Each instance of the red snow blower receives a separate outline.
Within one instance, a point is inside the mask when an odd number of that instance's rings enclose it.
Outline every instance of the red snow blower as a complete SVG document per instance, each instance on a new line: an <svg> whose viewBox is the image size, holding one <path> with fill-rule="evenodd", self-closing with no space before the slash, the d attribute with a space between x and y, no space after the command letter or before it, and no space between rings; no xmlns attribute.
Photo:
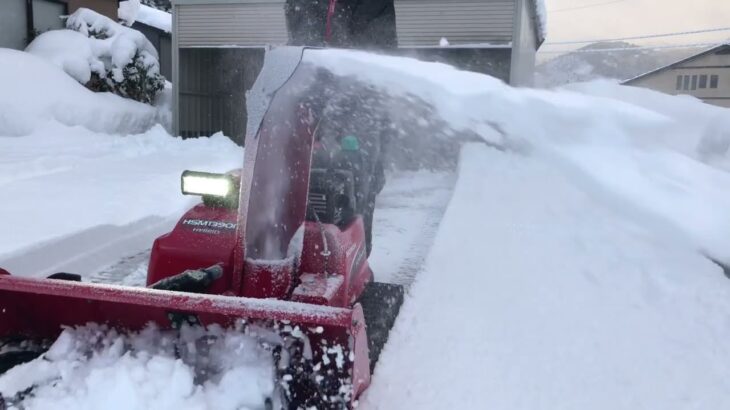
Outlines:
<svg viewBox="0 0 730 410"><path fill-rule="evenodd" d="M278 384L284 384L284 408L350 408L370 382L371 371L404 299L401 286L375 283L367 259L363 218L352 210L357 198L353 193L355 181L352 170L313 166L312 155L320 121L328 120L317 101L325 84L318 82L314 64L302 62L303 48L279 48L267 53L264 68L248 96L248 126L243 167L233 173L217 174L185 171L181 178L183 194L202 196L202 202L184 214L172 231L156 239L152 248L146 288L84 283L78 275L60 273L45 279L16 277L0 269L0 340L54 340L65 327L94 323L105 324L118 330L137 331L152 323L163 329L215 324L230 328L240 323L261 325L278 332L284 342L271 350L277 362ZM0 355L0 372L43 353L20 351Z"/></svg>

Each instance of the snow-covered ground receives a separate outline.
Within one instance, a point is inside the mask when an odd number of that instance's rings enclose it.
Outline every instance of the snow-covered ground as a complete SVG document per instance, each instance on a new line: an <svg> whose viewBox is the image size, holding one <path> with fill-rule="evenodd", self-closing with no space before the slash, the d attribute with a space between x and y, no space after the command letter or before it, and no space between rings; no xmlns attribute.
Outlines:
<svg viewBox="0 0 730 410"><path fill-rule="evenodd" d="M417 278L376 369L373 385L364 398L363 409L443 408L494 409L719 409L728 406L730 346L726 345L729 330L730 284L719 267L689 247L661 234L652 224L629 219L586 190L550 158L504 153L477 144L464 147L457 187L424 270Z"/></svg>
<svg viewBox="0 0 730 410"><path fill-rule="evenodd" d="M455 179L454 173L419 171L417 172L398 172L388 176L386 186L377 199L373 230L373 249L369 261L378 281L409 286L422 267L433 242L439 224L450 199Z"/></svg>
<svg viewBox="0 0 730 410"><path fill-rule="evenodd" d="M182 171L188 169L216 172L227 171L241 166L244 151L221 134L207 139L184 140L170 137L159 124L143 134L118 136L96 133L80 127L67 127L52 121L30 135L22 137L0 137L0 186L6 199L0 203L0 223L7 234L0 236L0 265L17 275L42 276L59 271L92 272L114 260L149 247L153 239L171 228L184 210L191 206L196 199L180 195L179 179Z"/></svg>
<svg viewBox="0 0 730 410"><path fill-rule="evenodd" d="M464 147L452 197L452 175L421 173L395 175L379 200L372 265L380 276L394 281L411 280L409 257L426 259L412 287L360 408L633 409L717 409L730 407L726 392L730 387L730 283L713 259L730 265L729 111L687 99L601 82L548 91L515 89L487 76L459 71L444 65L354 51L308 51L305 59L342 75L351 75L387 92L426 102L456 130L471 130L491 145L475 143ZM4 193L0 217L6 235L0 236L0 264L58 257L54 254L76 255L86 241L105 247L97 238L108 237L110 246L139 264L145 257L141 241L119 242L124 235L148 230L150 238L167 227L191 202L178 194L178 173L185 168L221 170L240 165L241 151L223 138L185 141L166 136L160 127L129 132L112 129L103 133L84 115L70 125L59 110L30 112L40 121L0 129L0 183ZM51 349L69 358L50 363L39 360L0 378L0 393L24 388L21 374L56 375L64 369L73 369L57 387L47 385L38 396L69 406L95 406L95 391L123 392L126 408L150 408L151 377L161 374L182 374L158 402L179 408L204 408L209 392L232 398L240 385L218 384L189 388L194 365L172 360L163 349L139 355L124 355L117 346L148 339L102 336L107 348L90 359L74 352L87 350L88 334L69 332ZM266 376L266 364L255 359L239 370ZM242 405L268 388L262 386L229 406ZM76 250L61 247L76 240ZM436 228L442 207L447 213ZM246 350L245 340L232 343Z"/></svg>

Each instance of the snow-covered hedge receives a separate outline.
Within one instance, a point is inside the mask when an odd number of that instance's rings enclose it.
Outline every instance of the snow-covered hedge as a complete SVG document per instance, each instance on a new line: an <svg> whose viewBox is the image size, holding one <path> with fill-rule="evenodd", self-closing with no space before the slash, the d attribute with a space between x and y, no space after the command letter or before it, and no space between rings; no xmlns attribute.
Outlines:
<svg viewBox="0 0 730 410"><path fill-rule="evenodd" d="M161 121L161 112L154 107L108 93L97 93L91 92L57 67L46 59L19 51L0 48L0 139L5 136L22 136L31 134L53 123L59 123L69 126L79 126L97 132L109 134L118 134L141 133ZM67 61L68 68L74 66ZM69 30L71 34L81 35ZM1 148L0 153L5 154Z"/></svg>
<svg viewBox="0 0 730 410"><path fill-rule="evenodd" d="M39 36L27 47L26 51L48 60L62 68L67 73L93 91L110 92L145 103L151 103L164 87L165 78L159 73L158 52L142 33L124 26L106 17L88 9L81 8L69 16L66 25L69 30L57 30L46 32Z"/></svg>

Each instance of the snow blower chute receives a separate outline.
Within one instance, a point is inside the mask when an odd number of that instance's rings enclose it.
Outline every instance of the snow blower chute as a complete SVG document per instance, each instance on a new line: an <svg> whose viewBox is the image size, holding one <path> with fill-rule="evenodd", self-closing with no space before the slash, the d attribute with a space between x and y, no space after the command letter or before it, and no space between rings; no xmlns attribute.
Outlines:
<svg viewBox="0 0 730 410"><path fill-rule="evenodd" d="M182 326L219 324L228 328L242 322L276 330L287 343L274 349L280 383L286 383L285 407L349 408L369 383L371 371L402 302L403 292L399 286L375 283L367 258L362 216L352 212L354 179L352 170L312 167L312 153L319 122L328 120L318 101L327 85L317 73L320 68L301 60L303 53L311 52L300 48L279 48L267 53L264 67L248 96L248 123L244 162L241 170L225 174L185 172L182 177L183 194L202 196L203 201L183 215L173 230L154 241L148 271L147 288L83 283L78 275L62 273L43 279L16 277L0 269L0 340L53 340L65 326L79 326L90 322L105 324L120 330L140 330L152 322L165 330ZM0 371L33 357L33 352L16 352L0 355Z"/></svg>

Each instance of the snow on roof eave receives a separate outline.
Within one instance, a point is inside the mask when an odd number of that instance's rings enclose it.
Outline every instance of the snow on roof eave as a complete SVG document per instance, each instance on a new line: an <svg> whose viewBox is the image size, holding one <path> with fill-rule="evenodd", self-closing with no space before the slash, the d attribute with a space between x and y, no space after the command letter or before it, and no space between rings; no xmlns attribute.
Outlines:
<svg viewBox="0 0 730 410"><path fill-rule="evenodd" d="M625 80L620 83L623 85L628 84L635 81L643 78L663 71L673 67L693 60L714 52L725 47L730 47L730 42L726 42L712 47L704 51L675 62L650 71L639 75L635 77Z"/></svg>
<svg viewBox="0 0 730 410"><path fill-rule="evenodd" d="M172 14L152 7L144 5L140 5L139 11L136 17L136 22L140 23L167 33L172 33Z"/></svg>

